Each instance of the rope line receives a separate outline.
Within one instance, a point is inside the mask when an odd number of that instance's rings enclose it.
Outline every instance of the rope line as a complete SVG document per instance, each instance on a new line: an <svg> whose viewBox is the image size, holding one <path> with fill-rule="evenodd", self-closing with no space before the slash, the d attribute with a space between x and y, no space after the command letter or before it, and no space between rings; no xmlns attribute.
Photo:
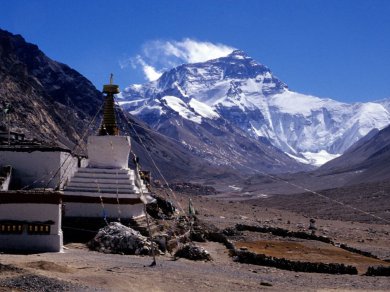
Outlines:
<svg viewBox="0 0 390 292"><path fill-rule="evenodd" d="M133 131L137 137L148 156L152 162L153 165L165 183L168 189L171 193L181 212L186 220L186 221L190 223L189 230L184 234L191 234L192 227L191 220L187 215L176 196L174 192L171 188L168 182L153 158L150 154L149 151L135 128L133 124L128 118L122 107L118 106L122 113L126 121L126 125L130 125ZM152 234L150 230L149 220L148 215L146 208L146 203L144 206L144 211L146 215L147 225L148 225L149 233L152 240ZM140 178L139 170L138 167L138 163L135 154L132 152L136 166L136 172L137 172L136 176ZM152 248L153 261L151 265L152 266L156 265L154 250L153 245ZM174 220L176 223L181 221L178 214ZM141 193L143 196L142 184L141 186ZM175 235L176 239L178 240L177 236ZM167 192L169 198L169 194Z"/></svg>
<svg viewBox="0 0 390 292"><path fill-rule="evenodd" d="M378 220L390 223L390 220L384 218L370 213L361 209L358 208L342 202L338 200L330 198L330 197L313 190L304 187L295 183L290 182L282 178L263 172L242 164L239 164L242 166L259 174L265 175L266 176L276 181L280 181L297 188L313 194L326 199L332 202L361 213L372 217Z"/></svg>
<svg viewBox="0 0 390 292"><path fill-rule="evenodd" d="M97 231L87 229L77 228L73 227L65 226L62 225L62 229L68 229L82 231L93 233L97 233Z"/></svg>
<svg viewBox="0 0 390 292"><path fill-rule="evenodd" d="M70 155L68 156L58 168L55 172L54 174L49 180L44 188L44 190L46 189L54 178L59 172L64 165L71 156L72 153L73 155L78 146L79 147L81 143L84 139L90 126L95 120L100 112L103 106L103 103L98 110L93 118L87 126L83 134L71 151ZM38 181L41 179L36 179L32 184L25 186L22 190L28 188L26 187L30 187ZM61 184L62 183L64 178L61 178L60 176L60 180L59 182L56 186L57 189ZM68 164L68 166L65 171L66 171L69 166ZM51 173L53 173L54 170L50 172ZM46 176L46 174L42 177L42 178Z"/></svg>
<svg viewBox="0 0 390 292"><path fill-rule="evenodd" d="M141 144L151 161L153 165L166 185L169 191L170 191L178 205L181 211L187 219L188 219L183 207L181 205L176 196L174 192L171 188L168 182L153 158L150 154L149 151L144 143L142 139L136 130L133 124L128 118L122 107L119 106L119 107L123 114L127 123L128 124L129 124L136 135ZM117 100L114 101L118 104Z"/></svg>
<svg viewBox="0 0 390 292"><path fill-rule="evenodd" d="M107 215L104 204L102 196L99 196L100 200L103 213L102 213L104 221L105 221L106 225L110 225L109 224L107 220Z"/></svg>
<svg viewBox="0 0 390 292"><path fill-rule="evenodd" d="M150 239L150 240L152 244L151 248L152 252L153 261L150 266L155 266L156 264L156 258L155 251L153 243L154 242L153 238L153 234L152 234L149 220L149 216L146 207L147 203L146 198L143 191L143 184L142 180L140 176L140 172L139 165L137 161L135 161L136 165L136 169L135 178L138 182L139 188L141 195L141 200L143 203L144 207L144 211L146 218L147 226Z"/></svg>
<svg viewBox="0 0 390 292"><path fill-rule="evenodd" d="M122 216L120 205L119 199L119 195L118 178L118 170L116 173L116 187L117 185L116 192L117 207L118 211L118 222L122 223L121 222L121 214Z"/></svg>

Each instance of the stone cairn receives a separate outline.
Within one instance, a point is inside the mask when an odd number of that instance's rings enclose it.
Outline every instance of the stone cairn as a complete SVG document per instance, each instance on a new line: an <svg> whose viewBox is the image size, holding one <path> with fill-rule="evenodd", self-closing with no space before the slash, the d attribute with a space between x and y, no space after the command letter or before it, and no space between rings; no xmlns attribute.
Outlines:
<svg viewBox="0 0 390 292"><path fill-rule="evenodd" d="M93 250L105 253L145 255L152 255L152 242L148 238L144 236L139 232L123 225L118 222L111 222L109 225L99 230L96 236L88 243L88 247ZM153 243L156 253L159 254L159 252L157 244Z"/></svg>
<svg viewBox="0 0 390 292"><path fill-rule="evenodd" d="M317 231L316 223L315 219L311 218L309 222L309 231L311 231L311 234L314 235L315 235L316 229Z"/></svg>

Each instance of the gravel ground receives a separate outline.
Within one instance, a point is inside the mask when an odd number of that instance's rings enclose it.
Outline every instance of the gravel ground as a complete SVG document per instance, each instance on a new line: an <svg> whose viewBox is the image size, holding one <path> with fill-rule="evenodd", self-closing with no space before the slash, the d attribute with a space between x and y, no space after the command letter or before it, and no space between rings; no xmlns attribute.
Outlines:
<svg viewBox="0 0 390 292"><path fill-rule="evenodd" d="M148 267L153 260L149 257L112 254L104 254L88 250L83 244L69 243L63 253L47 253L23 255L13 254L0 254L0 291L174 291L260 291L265 289L277 291L326 291L333 290L358 291L390 291L390 278L346 275L335 275L291 272L274 268L245 264L234 262L223 245L212 241L198 244L207 249L214 260L209 262L197 262L181 259L174 261L170 255L158 256L156 267ZM262 224L294 230L307 229L310 217L289 211L261 207L259 203L237 202L230 202L226 200L217 200L212 197L192 196L193 203L201 220L211 223L220 228L231 227L238 223L253 224ZM382 259L390 259L389 233L390 229L388 225L373 224L317 218L318 234L326 235L337 241L374 253ZM252 232L244 232L244 240L258 240L260 235ZM187 207L189 196L184 195L179 197L183 209ZM265 236L271 240L276 239L270 235Z"/></svg>
<svg viewBox="0 0 390 292"><path fill-rule="evenodd" d="M18 289L24 291L51 292L74 291L79 291L87 288L72 283L51 278L43 276L31 274L24 274L19 276L7 278L1 281L0 282L0 287L7 288L11 288Z"/></svg>
<svg viewBox="0 0 390 292"><path fill-rule="evenodd" d="M145 257L101 254L72 247L62 254L45 254L26 256L15 255L9 256L1 256L0 260L11 262L15 265L23 266L32 261L44 259L66 267L71 271L66 273L27 268L25 274L21 275L9 276L1 280L2 286L14 287L28 291L245 291L258 291L266 287L270 287L275 290L304 291L314 291L318 289L348 289L378 291L388 291L390 287L390 279L386 277L374 277L299 273L252 265L236 263L232 261L223 253L224 247L214 243L210 244L206 243L202 245L207 248L215 260L211 262L194 262L183 259L173 261L167 257L159 257L155 268L147 267L151 262L151 258Z"/></svg>

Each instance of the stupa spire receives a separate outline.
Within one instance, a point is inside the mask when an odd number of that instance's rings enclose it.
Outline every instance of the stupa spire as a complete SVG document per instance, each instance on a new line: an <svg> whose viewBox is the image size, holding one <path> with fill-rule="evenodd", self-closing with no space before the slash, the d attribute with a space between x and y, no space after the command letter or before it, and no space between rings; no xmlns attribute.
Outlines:
<svg viewBox="0 0 390 292"><path fill-rule="evenodd" d="M113 84L113 73L110 76L110 83L103 86L103 93L105 94L104 107L103 120L99 131L99 135L119 135L119 130L117 126L116 121L114 107L114 94L120 93L118 85Z"/></svg>

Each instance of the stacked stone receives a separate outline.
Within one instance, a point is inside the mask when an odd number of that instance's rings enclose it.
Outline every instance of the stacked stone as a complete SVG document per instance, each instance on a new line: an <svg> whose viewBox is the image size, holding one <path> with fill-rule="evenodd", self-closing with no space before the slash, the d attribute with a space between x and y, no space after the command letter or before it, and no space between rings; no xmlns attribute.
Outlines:
<svg viewBox="0 0 390 292"><path fill-rule="evenodd" d="M366 274L368 276L390 276L390 267L386 267L382 266L372 267L370 266L367 271Z"/></svg>
<svg viewBox="0 0 390 292"><path fill-rule="evenodd" d="M345 244L340 244L339 247L345 250L362 255L367 257L376 258L374 259L379 259L379 258L371 253L366 251L362 251L353 247L351 247Z"/></svg>
<svg viewBox="0 0 390 292"><path fill-rule="evenodd" d="M175 258L179 257L180 258L184 258L192 260L200 260L211 261L212 259L208 251L201 247L193 245L194 244L185 244L183 247L178 250L175 254Z"/></svg>
<svg viewBox="0 0 390 292"><path fill-rule="evenodd" d="M144 255L152 255L152 242L149 240L139 232L123 225L117 222L111 222L109 225L99 230L98 234L88 243L90 249L105 253L127 254ZM153 244L157 255L159 253L157 245L154 242Z"/></svg>
<svg viewBox="0 0 390 292"><path fill-rule="evenodd" d="M169 201L157 195L151 194L151 195L155 200L154 202L147 204L147 211L149 215L156 219L173 219L175 214L176 214L176 209L174 205Z"/></svg>
<svg viewBox="0 0 390 292"><path fill-rule="evenodd" d="M357 268L353 266L335 263L331 263L327 264L323 263L317 263L307 262L293 261L283 258L277 258L269 256L262 254L258 254L251 252L243 250L235 250L234 252L235 258L238 262L260 265L275 267L281 269L289 270L297 272L321 273L334 274L349 274L354 275L358 274Z"/></svg>
<svg viewBox="0 0 390 292"><path fill-rule="evenodd" d="M273 235L285 237L293 237L303 239L313 240L320 241L325 243L329 243L333 244L332 240L327 237L322 236L318 236L314 234L310 234L305 232L297 231L292 231L278 227L264 226L246 225L244 224L236 224L236 230L239 231L248 231L264 233L272 233Z"/></svg>

